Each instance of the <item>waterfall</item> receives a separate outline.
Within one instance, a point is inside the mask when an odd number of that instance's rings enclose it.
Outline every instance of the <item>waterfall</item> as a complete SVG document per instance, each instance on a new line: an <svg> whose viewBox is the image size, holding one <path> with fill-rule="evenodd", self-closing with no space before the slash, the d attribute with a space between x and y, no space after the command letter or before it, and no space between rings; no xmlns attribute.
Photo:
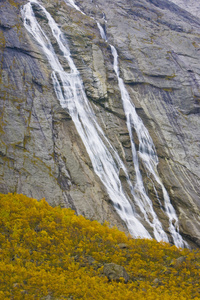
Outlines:
<svg viewBox="0 0 200 300"><path fill-rule="evenodd" d="M107 37L105 32L103 28L102 27L98 21L97 24L97 25L99 29L100 33L100 34L103 40L104 39L107 43Z"/></svg>
<svg viewBox="0 0 200 300"><path fill-rule="evenodd" d="M153 208L152 202L146 193L139 167L139 159L142 161L148 173L152 175L155 181L162 188L165 210L169 220L169 229L175 245L179 247L184 247L184 241L179 233L178 224L178 219L167 192L161 180L157 171L158 157L152 140L142 121L137 114L124 83L119 73L118 62L118 55L114 46L110 45L114 61L113 67L116 74L126 117L126 121L131 143L132 154L136 175L134 188L132 185L125 166L118 154L106 137L103 131L97 122L95 115L86 96L79 72L76 67L71 57L70 50L64 37L60 29L51 16L41 4L36 0L31 0L22 8L22 15L24 19L24 26L38 43L46 57L52 69L52 79L56 95L62 107L67 110L71 117L82 140L89 155L95 172L103 183L114 206L121 219L125 222L129 231L133 237L151 238L149 233L144 227L139 220L140 218L135 211L123 189L119 176L120 168L124 171L131 192L134 199L135 203L142 213L146 221L153 229L155 238L159 241L161 240L168 241L167 235L162 228L162 226ZM70 68L70 72L65 71L57 56L49 39L37 21L32 8L32 4L38 5L45 15L52 34L57 42L57 44ZM139 139L139 150L137 153L132 134L133 126ZM107 37L101 25L97 22L102 38L107 42ZM70 5L83 14L84 14L72 0L68 0Z"/></svg>
<svg viewBox="0 0 200 300"><path fill-rule="evenodd" d="M169 231L173 239L174 243L177 247L183 247L188 244L185 243L179 233L178 218L174 209L170 201L169 195L160 178L157 170L158 160L155 147L151 138L149 134L140 117L137 115L135 107L131 100L128 92L123 81L120 77L118 63L118 55L116 50L114 46L110 45L113 58L113 68L116 74L123 104L123 106L126 117L127 126L131 142L132 156L136 174L136 183L134 188L135 194L135 199L140 208L144 215L147 222L150 223L149 216L149 212L153 220L154 228L156 226L159 231L163 234L163 240L166 240L166 235L162 233L162 227L153 209L152 202L146 193L143 182L140 170L139 169L139 157L146 169L147 174L151 174L156 182L158 183L162 190L164 202L165 210L169 220ZM132 131L133 126L136 132L139 142L139 148L138 155L135 146ZM101 37L106 41L107 41L106 35L101 25L97 22ZM155 191L156 196L158 199L158 193L153 182L153 187ZM156 230L154 229L154 234L158 241Z"/></svg>
<svg viewBox="0 0 200 300"><path fill-rule="evenodd" d="M67 110L71 117L81 138L90 157L94 170L104 185L117 212L121 218L125 222L130 233L134 237L151 238L151 236L139 220L139 216L135 213L131 204L123 189L119 176L120 168L124 171L130 187L133 191L126 168L115 149L112 146L97 122L93 111L86 96L79 72L76 67L71 57L70 51L66 41L60 29L51 16L41 4L36 0L30 0L22 9L22 16L24 20L24 25L27 30L33 37L38 44L45 55L52 69L52 79L56 95L62 107ZM37 5L43 13L48 21L49 28L57 42L58 46L70 68L70 72L65 71L57 56L49 39L37 21L31 4Z"/></svg>
<svg viewBox="0 0 200 300"><path fill-rule="evenodd" d="M145 167L147 175L150 174L158 185L162 188L165 212L169 220L169 231L173 239L174 243L178 247L188 246L179 233L178 218L174 208L171 203L170 198L164 185L157 171L158 159L155 147L147 129L144 125L140 117L137 115L135 107L131 100L128 92L123 81L120 77L118 65L118 55L114 46L110 45L113 58L113 67L117 77L124 110L126 117L126 121L131 143L132 155L136 176L136 183L134 187L133 195L135 202L138 206L143 214L147 222L153 229L155 238L159 241L161 240L168 241L168 238L165 232L163 231L162 226L153 208L153 205L145 190L141 173L139 167L139 158ZM134 128L139 141L139 150L137 153L135 146L132 132L132 128ZM105 31L98 21L96 21L101 36L107 43L107 37ZM161 203L158 197L158 193L152 180L153 187L158 201L160 205ZM64 0L67 4L69 0ZM70 0L71 3L74 0ZM105 14L104 19L105 21ZM83 12L79 9L83 13Z"/></svg>
<svg viewBox="0 0 200 300"><path fill-rule="evenodd" d="M132 131L132 125L138 124L136 131L137 132L140 144L141 152L143 152L142 149L145 149L147 154L147 160L151 159L150 158L150 153L152 153L152 157L155 159L158 164L158 159L155 153L155 148L146 128L144 126L141 120L138 116L132 103L131 103L129 95L125 87L123 80L119 77L118 62L118 57L117 52L114 46L110 45L112 53L114 60L113 67L118 79L119 88L120 88L124 111L126 116L126 121L131 143L132 155L136 175L136 183L134 188L133 195L135 202L143 214L146 221L153 229L154 235L158 241L163 240L168 242L168 238L162 227L162 225L157 216L153 208L152 202L146 193L143 182L140 170L139 169L139 164L138 157L133 138ZM98 21L97 24L101 36L106 42L107 40L106 33Z"/></svg>
<svg viewBox="0 0 200 300"><path fill-rule="evenodd" d="M158 163L158 159L155 147L151 138L149 134L140 117L137 115L135 107L131 100L122 78L121 79L119 75L118 60L118 55L116 49L111 44L111 49L113 56L114 60L113 67L118 79L118 82L121 93L121 96L126 117L127 126L131 142L132 155L136 173L136 179L135 192L140 198L145 205L145 209L148 208L148 213L149 211L154 219L155 217L158 223L157 217L153 211L152 203L145 191L141 174L139 169L139 165L138 156L143 163L146 169L148 174L151 174L156 182L158 183L162 190L165 208L165 211L168 217L169 221L169 230L173 239L174 243L177 247L184 247L184 241L179 233L178 220L175 210L172 205L168 194L158 174L157 167ZM132 127L134 127L136 133L139 141L139 148L138 155L134 143L132 132ZM156 196L158 195L156 190ZM154 187L155 190L155 184Z"/></svg>
<svg viewBox="0 0 200 300"><path fill-rule="evenodd" d="M85 15L85 13L75 4L73 0L68 0L67 4L68 4L72 7L73 7L80 12ZM65 0L65 2L66 2L66 1Z"/></svg>

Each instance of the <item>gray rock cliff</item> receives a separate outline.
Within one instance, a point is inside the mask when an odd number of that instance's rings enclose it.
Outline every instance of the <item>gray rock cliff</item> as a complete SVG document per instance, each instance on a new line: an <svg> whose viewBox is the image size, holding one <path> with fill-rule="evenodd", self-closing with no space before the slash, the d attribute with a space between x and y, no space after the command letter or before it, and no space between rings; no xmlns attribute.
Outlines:
<svg viewBox="0 0 200 300"><path fill-rule="evenodd" d="M81 74L85 89L98 121L111 143L117 150L128 169L130 178L134 183L135 175L128 132L116 75L113 69L113 59L109 43L113 44L118 51L120 73L138 113L148 130L154 142L159 159L159 173L166 188L179 219L180 232L185 240L192 246L200 246L200 171L199 167L200 133L199 129L200 123L200 20L176 4L166 0L111 0L80 0L76 2L85 15L63 1L41 1L59 25L67 40L75 63ZM84 145L67 111L62 109L55 94L51 78L51 69L44 54L36 42L24 27L20 11L21 7L26 1L8 0L0 3L0 157L0 193L17 192L40 199L44 196L51 205L60 205L74 209L77 213L102 222L106 220L127 232L126 226L120 219L112 205L105 188L93 170L91 162ZM168 234L168 224L166 215L160 207L159 198L162 203L162 190L157 185L158 195L156 195L152 179L145 175L145 167L140 163L141 172L144 176L145 189L153 201L153 206ZM48 31L45 18L37 5L33 6L39 23L49 36L62 62L62 54L58 51L55 41ZM103 26L107 34L108 42L101 38L96 20ZM129 193L122 171L121 178L125 190ZM133 129L134 140L137 148L138 144L137 136ZM153 229L147 228L151 234Z"/></svg>

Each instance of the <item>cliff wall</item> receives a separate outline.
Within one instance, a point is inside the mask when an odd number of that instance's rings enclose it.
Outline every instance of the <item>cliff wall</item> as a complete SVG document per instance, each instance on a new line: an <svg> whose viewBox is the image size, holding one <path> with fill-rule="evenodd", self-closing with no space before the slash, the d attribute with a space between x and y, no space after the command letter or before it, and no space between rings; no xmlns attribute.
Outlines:
<svg viewBox="0 0 200 300"><path fill-rule="evenodd" d="M154 142L159 159L158 171L168 192L179 219L180 233L192 246L196 245L200 246L200 202L199 198L200 192L199 148L200 136L199 126L200 74L200 20L168 0L113 1L95 0L80 0L76 3L85 15L63 1L40 1L59 25L67 40L75 63L81 75L88 98L95 112L98 122L126 165L132 182L136 179L131 152L131 146L116 75L113 69L113 58L109 44L113 44L118 51L120 73L138 113L148 130ZM51 77L51 69L44 54L37 43L24 27L20 9L27 1L9 1L0 2L0 108L0 193L15 192L40 199L44 196L51 205L60 205L73 208L77 213L102 222L106 220L127 232L126 227L115 211L105 188L94 171L89 157L69 114L60 105L55 94ZM144 165L140 164L140 169L144 177L145 188L153 202L153 206L163 225L164 230L168 233L168 220L158 201L163 201L161 188L157 186L158 196L153 182L146 174ZM46 19L39 7L35 4L34 11L39 23L48 35L61 61L63 60L55 41L48 31ZM96 21L98 21L106 31L108 42L101 38ZM131 197L122 172L120 177L127 194ZM138 138L133 128L134 141L138 150ZM153 229L143 222L151 234ZM69 68L66 63L65 70Z"/></svg>

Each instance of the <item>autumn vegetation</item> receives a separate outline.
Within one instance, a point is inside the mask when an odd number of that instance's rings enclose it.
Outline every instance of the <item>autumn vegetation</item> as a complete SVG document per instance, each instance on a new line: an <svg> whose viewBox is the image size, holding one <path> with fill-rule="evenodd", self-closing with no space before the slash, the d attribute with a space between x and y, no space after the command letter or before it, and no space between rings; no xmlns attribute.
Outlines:
<svg viewBox="0 0 200 300"><path fill-rule="evenodd" d="M167 243L159 243L154 240L133 239L114 228L109 228L107 224L102 225L95 221L90 221L81 216L76 216L71 209L53 208L44 200L38 201L23 195L13 194L4 195L0 193L0 300L16 299L63 299L128 300L137 299L154 300L158 299L167 300L200 299L200 250L179 249ZM103 272L104 265L111 262L123 266L130 277L126 284L123 279L116 281L109 281Z"/></svg>

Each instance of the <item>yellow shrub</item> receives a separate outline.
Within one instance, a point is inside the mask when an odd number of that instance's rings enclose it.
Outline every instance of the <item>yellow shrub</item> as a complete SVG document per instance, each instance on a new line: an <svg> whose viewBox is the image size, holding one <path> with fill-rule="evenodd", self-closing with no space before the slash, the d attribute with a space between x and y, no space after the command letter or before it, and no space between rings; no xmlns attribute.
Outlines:
<svg viewBox="0 0 200 300"><path fill-rule="evenodd" d="M76 216L71 209L51 208L44 199L40 201L22 195L12 194L4 195L0 193L0 300L13 299L44 299L48 294L51 299L63 299L68 298L72 299L117 300L143 299L154 300L158 299L167 300L200 299L199 279L200 275L200 252L186 249L179 249L166 243L159 243L154 240L134 239L117 230L117 228L110 229L106 222L103 226L96 221L90 221L81 216ZM108 280L103 273L103 264L111 262L124 266L130 277L129 281L125 284L123 279L118 282ZM184 257L181 263L177 263L177 258ZM119 247L123 242L126 247Z"/></svg>

